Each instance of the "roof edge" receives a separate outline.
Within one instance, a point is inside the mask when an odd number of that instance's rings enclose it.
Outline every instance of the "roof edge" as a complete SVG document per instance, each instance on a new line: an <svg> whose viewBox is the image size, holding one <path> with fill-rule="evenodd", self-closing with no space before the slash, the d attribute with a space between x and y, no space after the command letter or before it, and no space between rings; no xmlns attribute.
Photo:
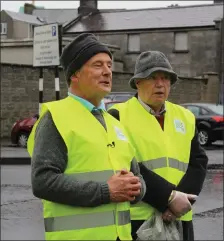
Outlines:
<svg viewBox="0 0 224 241"><path fill-rule="evenodd" d="M219 3L215 4L211 3L213 4L207 4L191 5L184 6L168 7L169 6L165 7L149 8L133 9L124 9L118 12L127 12L136 11L134 12L138 11L153 10L172 9L188 8L201 7L209 7L223 5L223 3ZM102 10L103 13L105 11L106 14L107 10ZM98 10L101 12L101 9ZM112 10L108 11L108 12L112 12L110 11Z"/></svg>
<svg viewBox="0 0 224 241"><path fill-rule="evenodd" d="M97 31L91 30L92 33L122 33L133 32L150 31L182 31L186 31L186 29L190 29L188 30L200 28L201 29L205 29L209 28L214 29L215 25L215 23L211 25L197 26L199 25L192 26L180 27L176 27L158 28L150 28L132 29L123 29L115 30L117 29L111 30L95 30ZM86 31L76 32L65 32L63 33L67 35L76 34L87 33L89 32L87 29Z"/></svg>

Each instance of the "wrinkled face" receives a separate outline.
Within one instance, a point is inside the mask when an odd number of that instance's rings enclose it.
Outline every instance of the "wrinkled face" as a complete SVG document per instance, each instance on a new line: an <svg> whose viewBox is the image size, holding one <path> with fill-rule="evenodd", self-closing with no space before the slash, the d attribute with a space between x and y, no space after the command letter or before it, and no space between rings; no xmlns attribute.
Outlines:
<svg viewBox="0 0 224 241"><path fill-rule="evenodd" d="M146 103L152 106L160 106L164 104L170 92L170 87L171 83L170 79L170 75L164 72L158 71L159 72L155 72L147 79L136 80L136 84L140 98Z"/></svg>
<svg viewBox="0 0 224 241"><path fill-rule="evenodd" d="M107 53L99 53L87 61L78 72L71 77L71 81L74 86L74 88L76 88L82 93L84 97L91 98L102 98L110 92L112 87L112 61Z"/></svg>

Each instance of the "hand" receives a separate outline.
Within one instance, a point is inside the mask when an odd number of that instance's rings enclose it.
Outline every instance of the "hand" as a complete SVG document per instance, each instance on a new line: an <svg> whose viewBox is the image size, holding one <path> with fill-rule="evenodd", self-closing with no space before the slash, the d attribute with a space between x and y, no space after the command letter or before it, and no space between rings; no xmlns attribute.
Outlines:
<svg viewBox="0 0 224 241"><path fill-rule="evenodd" d="M171 212L178 218L182 216L191 210L191 202L190 204L189 200L194 200L198 197L196 195L183 193L184 192L174 191L174 194L168 206Z"/></svg>
<svg viewBox="0 0 224 241"><path fill-rule="evenodd" d="M171 222L176 220L176 216L168 209L162 214L162 219L166 222Z"/></svg>
<svg viewBox="0 0 224 241"><path fill-rule="evenodd" d="M127 178L127 176L132 177L134 177L134 174L132 172L125 170L127 169L122 169L119 174L121 175L125 175ZM137 192L137 190L141 191L141 185L140 188L136 190ZM140 184L141 184L139 177L138 179Z"/></svg>
<svg viewBox="0 0 224 241"><path fill-rule="evenodd" d="M127 175L131 177L132 176L134 176L134 174L126 169L122 169L119 173L121 175Z"/></svg>
<svg viewBox="0 0 224 241"><path fill-rule="evenodd" d="M121 175L125 175L126 177L129 176L130 177L134 177L134 174L132 172L125 170L127 169L123 169L118 173ZM139 190L140 192L141 187L142 186L140 186ZM141 184L140 180L139 178L139 183Z"/></svg>
<svg viewBox="0 0 224 241"><path fill-rule="evenodd" d="M110 197L111 201L115 202L119 202L132 201L136 198L134 197L137 196L140 194L141 184L139 178L133 175L134 174L125 170L120 170L122 171L112 176L107 182L109 186L110 193Z"/></svg>

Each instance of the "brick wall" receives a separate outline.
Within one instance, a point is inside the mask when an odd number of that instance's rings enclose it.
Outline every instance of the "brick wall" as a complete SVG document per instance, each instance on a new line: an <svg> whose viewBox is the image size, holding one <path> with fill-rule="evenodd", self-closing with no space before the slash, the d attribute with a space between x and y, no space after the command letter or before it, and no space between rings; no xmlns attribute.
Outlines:
<svg viewBox="0 0 224 241"><path fill-rule="evenodd" d="M39 100L38 98L39 92L38 88L39 84L39 71L37 68L14 65L1 64L1 137L9 138L12 125L16 120L30 116L38 112L39 104ZM217 74L211 73L207 73L202 79L188 78L181 78L179 82L171 89L170 100L176 103L191 102L201 101L215 103L218 95L217 93L218 89L218 79ZM55 100L54 73L53 69L44 70L44 102ZM125 73L113 72L113 86L112 91L133 91L128 85L128 82L132 75L131 73ZM60 70L59 76L60 76L60 95L63 99L67 94L67 86L65 81L63 72Z"/></svg>

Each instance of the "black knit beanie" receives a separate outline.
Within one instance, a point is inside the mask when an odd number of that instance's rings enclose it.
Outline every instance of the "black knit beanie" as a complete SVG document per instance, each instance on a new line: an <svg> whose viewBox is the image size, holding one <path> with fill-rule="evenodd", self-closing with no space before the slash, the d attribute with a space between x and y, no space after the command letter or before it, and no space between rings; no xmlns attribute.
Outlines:
<svg viewBox="0 0 224 241"><path fill-rule="evenodd" d="M61 56L60 59L61 66L63 67L68 85L70 85L71 79L70 81L71 76L85 64L90 58L99 53L107 53L110 57L112 60L112 55L108 47L103 44L99 42L95 35L89 33L85 33L80 35L76 38L64 48Z"/></svg>

